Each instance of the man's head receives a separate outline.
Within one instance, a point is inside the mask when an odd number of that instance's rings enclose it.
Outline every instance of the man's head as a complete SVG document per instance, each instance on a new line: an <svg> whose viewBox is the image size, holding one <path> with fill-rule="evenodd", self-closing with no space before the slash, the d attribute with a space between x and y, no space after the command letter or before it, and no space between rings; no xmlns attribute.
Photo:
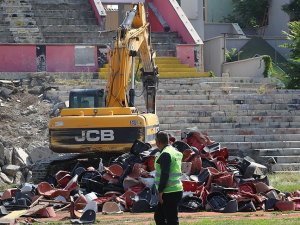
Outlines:
<svg viewBox="0 0 300 225"><path fill-rule="evenodd" d="M167 145L168 145L169 141L169 137L167 133L162 131L160 131L156 133L156 139L155 137L156 143L156 145L160 151L161 150Z"/></svg>

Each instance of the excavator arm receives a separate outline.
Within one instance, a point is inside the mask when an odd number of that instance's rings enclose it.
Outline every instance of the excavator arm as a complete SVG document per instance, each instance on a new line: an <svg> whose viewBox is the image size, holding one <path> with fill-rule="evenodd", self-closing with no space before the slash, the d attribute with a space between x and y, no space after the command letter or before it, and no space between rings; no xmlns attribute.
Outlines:
<svg viewBox="0 0 300 225"><path fill-rule="evenodd" d="M118 28L116 38L113 49L111 53L110 74L107 85L106 106L109 107L130 107L134 106L134 98L135 94L134 87L134 79L135 62L134 58L139 52L143 67L141 70L141 76L143 83L143 87L147 113L155 113L155 99L158 76L158 70L155 64L155 55L151 47L150 42L149 25L146 21L146 15L144 5L140 3L134 5L131 11L128 13L123 22ZM127 94L129 88L130 78L131 80L131 87L129 91L129 98Z"/></svg>

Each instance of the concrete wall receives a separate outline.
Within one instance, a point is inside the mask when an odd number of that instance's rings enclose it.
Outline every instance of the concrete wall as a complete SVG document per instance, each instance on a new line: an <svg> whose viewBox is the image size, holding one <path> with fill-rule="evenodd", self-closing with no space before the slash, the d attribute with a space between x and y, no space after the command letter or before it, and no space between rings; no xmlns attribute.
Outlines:
<svg viewBox="0 0 300 225"><path fill-rule="evenodd" d="M240 37L245 36L245 35L241 28L235 23L205 23L205 40L213 38L224 34L225 33L226 33L228 37Z"/></svg>
<svg viewBox="0 0 300 225"><path fill-rule="evenodd" d="M290 0L272 0L270 1L269 16L269 24L265 29L264 35L267 36L284 36L282 33L282 31L288 31L288 28L287 23L288 23L290 19L288 14L285 13L282 9L282 5L286 4L290 2Z"/></svg>
<svg viewBox="0 0 300 225"><path fill-rule="evenodd" d="M12 45L4 44L0 46L0 72L37 72L37 60L36 45ZM75 66L75 45L46 45L46 68L47 72L98 72L97 46L94 47L94 66Z"/></svg>
<svg viewBox="0 0 300 225"><path fill-rule="evenodd" d="M36 46L34 45L0 45L0 72L33 72L37 71L36 58Z"/></svg>
<svg viewBox="0 0 300 225"><path fill-rule="evenodd" d="M75 66L75 46L73 45L68 45L64 46L56 45L58 46L52 45L54 46L47 46L46 51L47 72L95 72L98 70L97 55L97 49L95 46L94 51L94 59L95 65L93 66Z"/></svg>
<svg viewBox="0 0 300 225"><path fill-rule="evenodd" d="M208 22L222 22L224 17L225 17L231 14L232 12L232 0L205 0L206 4L205 11L205 21Z"/></svg>
<svg viewBox="0 0 300 225"><path fill-rule="evenodd" d="M230 77L263 77L263 73L265 68L265 65L263 60L262 57L257 57L255 58L251 58L249 59L232 62L224 63L222 67L222 73L228 73Z"/></svg>
<svg viewBox="0 0 300 225"><path fill-rule="evenodd" d="M215 38L207 40L204 43L204 67L205 71L212 71L214 72L216 76L221 76L222 72L222 65L224 61L224 38L222 37L215 37Z"/></svg>
<svg viewBox="0 0 300 225"><path fill-rule="evenodd" d="M195 67L199 72L204 72L204 68L203 51L203 45L194 45L184 44L180 44L176 46L176 54L177 58L181 61L181 63L187 64L191 67Z"/></svg>
<svg viewBox="0 0 300 225"><path fill-rule="evenodd" d="M181 1L181 7L184 12L201 38L204 40L204 24L203 5L203 1L195 0L183 0L185 1Z"/></svg>

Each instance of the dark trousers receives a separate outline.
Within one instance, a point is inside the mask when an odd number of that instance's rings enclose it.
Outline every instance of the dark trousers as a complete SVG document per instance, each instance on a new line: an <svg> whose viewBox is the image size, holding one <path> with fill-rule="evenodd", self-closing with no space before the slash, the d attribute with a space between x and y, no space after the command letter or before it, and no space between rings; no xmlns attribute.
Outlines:
<svg viewBox="0 0 300 225"><path fill-rule="evenodd" d="M154 216L155 221L156 225L179 225L178 212L178 205L180 201L182 198L182 191L178 192L166 193L163 194L163 204L159 203L156 209Z"/></svg>

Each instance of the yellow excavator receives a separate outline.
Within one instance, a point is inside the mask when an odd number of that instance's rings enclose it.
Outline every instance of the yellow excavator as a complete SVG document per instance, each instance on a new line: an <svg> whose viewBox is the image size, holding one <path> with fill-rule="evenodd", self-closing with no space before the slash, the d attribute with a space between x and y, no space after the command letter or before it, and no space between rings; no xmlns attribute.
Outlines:
<svg viewBox="0 0 300 225"><path fill-rule="evenodd" d="M132 10L128 12L123 22L116 31L116 39L110 55L110 72L107 83L106 90L100 89L80 89L71 91L69 99L69 108L62 109L59 116L51 119L49 124L50 148L53 152L64 153L108 152L125 152L130 149L135 140L154 144L154 137L159 128L159 122L156 112L155 101L158 82L158 69L155 63L155 53L151 47L151 42L149 30L149 23L147 23L145 9L143 3L133 4ZM134 106L135 90L135 58L138 54L140 58L143 66L141 70L141 78L143 85L143 91L147 112L142 113Z"/></svg>

